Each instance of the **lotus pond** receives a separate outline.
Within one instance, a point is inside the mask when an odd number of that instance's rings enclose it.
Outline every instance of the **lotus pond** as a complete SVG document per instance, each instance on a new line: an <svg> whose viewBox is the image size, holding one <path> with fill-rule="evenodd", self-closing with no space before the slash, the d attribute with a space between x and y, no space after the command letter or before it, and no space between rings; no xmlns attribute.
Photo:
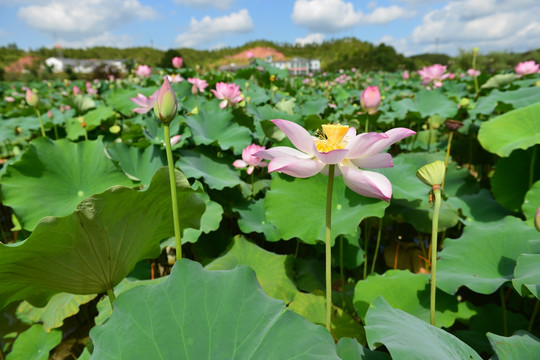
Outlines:
<svg viewBox="0 0 540 360"><path fill-rule="evenodd" d="M0 83L1 218L0 271L0 359L520 359L539 358L540 232L534 227L540 200L540 74L516 76L511 68L504 74L461 74L426 84L417 74L361 72L351 70L298 77L257 62L235 73L217 72L200 73L192 69L156 69L143 75L134 73L123 79L21 83ZM375 93L361 101L362 90L375 85L381 93L380 104ZM435 168L440 169L436 181L429 172ZM162 93L165 74L171 84Z"/></svg>

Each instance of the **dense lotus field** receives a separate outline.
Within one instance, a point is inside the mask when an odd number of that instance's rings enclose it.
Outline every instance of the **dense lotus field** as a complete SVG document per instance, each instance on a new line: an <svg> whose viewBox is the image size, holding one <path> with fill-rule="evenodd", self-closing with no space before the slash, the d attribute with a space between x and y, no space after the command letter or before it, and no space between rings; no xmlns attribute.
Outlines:
<svg viewBox="0 0 540 360"><path fill-rule="evenodd" d="M48 81L29 83L0 83L1 216L0 273L0 359L439 359L539 359L540 235L540 213L540 75L534 63L498 74L474 72L450 74L439 65L413 73L363 73L352 70L295 77L257 61L236 73L200 72L177 64L169 69L152 69L142 66L125 78L89 81Z"/></svg>

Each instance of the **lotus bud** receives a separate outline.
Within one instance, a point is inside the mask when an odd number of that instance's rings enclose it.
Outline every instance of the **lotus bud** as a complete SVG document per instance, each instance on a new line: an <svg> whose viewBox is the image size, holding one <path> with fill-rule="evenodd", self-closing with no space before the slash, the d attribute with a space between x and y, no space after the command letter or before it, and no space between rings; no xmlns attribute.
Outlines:
<svg viewBox="0 0 540 360"><path fill-rule="evenodd" d="M181 68L183 64L183 60L182 57L174 57L172 60L172 64L174 68Z"/></svg>
<svg viewBox="0 0 540 360"><path fill-rule="evenodd" d="M167 78L165 76L163 84L160 89L157 95L154 105L154 112L157 118L164 123L169 123L176 117L178 108L177 99L175 93L172 88Z"/></svg>
<svg viewBox="0 0 540 360"><path fill-rule="evenodd" d="M535 227L540 233L540 205L535 215L534 221Z"/></svg>
<svg viewBox="0 0 540 360"><path fill-rule="evenodd" d="M381 101L381 97L379 89L377 86L369 86L361 92L360 101L362 106L364 110L365 110L370 114L374 114L376 113Z"/></svg>
<svg viewBox="0 0 540 360"><path fill-rule="evenodd" d="M171 146L173 146L179 143L181 139L181 135L175 135L170 138L170 142Z"/></svg>
<svg viewBox="0 0 540 360"><path fill-rule="evenodd" d="M445 173L445 165L444 161L438 160L431 163L425 165L419 169L416 173L416 175L422 182L431 187L436 187L441 185L444 179Z"/></svg>
<svg viewBox="0 0 540 360"><path fill-rule="evenodd" d="M33 92L30 89L26 89L26 97L25 95L26 101L30 106L35 107L38 105L39 101L39 97Z"/></svg>

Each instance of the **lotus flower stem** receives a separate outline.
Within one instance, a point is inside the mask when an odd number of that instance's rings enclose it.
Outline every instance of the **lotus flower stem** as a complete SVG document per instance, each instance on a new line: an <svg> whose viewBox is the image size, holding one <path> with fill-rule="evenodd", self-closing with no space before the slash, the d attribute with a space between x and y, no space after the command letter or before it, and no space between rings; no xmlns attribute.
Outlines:
<svg viewBox="0 0 540 360"><path fill-rule="evenodd" d="M475 96L477 97L479 92L479 88L478 83L476 71L476 60L478 52L476 48L475 48L473 52L472 67L473 71L474 69L473 79L474 77L475 92Z"/></svg>
<svg viewBox="0 0 540 360"><path fill-rule="evenodd" d="M537 298L535 301L535 305L533 310L527 331L530 333L532 332L533 326L535 322L535 319L539 309L540 302Z"/></svg>
<svg viewBox="0 0 540 360"><path fill-rule="evenodd" d="M173 157L171 148L170 139L170 123L164 123L164 133L166 150L169 173L171 193L174 227L175 236L176 244L176 259L178 260L182 258L181 239L180 225L179 221L178 204L176 189L176 179L174 169Z"/></svg>
<svg viewBox="0 0 540 360"><path fill-rule="evenodd" d="M432 222L431 266L431 282L430 305L430 323L435 326L435 315L436 293L436 276L437 254L437 244L438 226L439 212L441 204L441 191L439 185L433 185L432 188L435 198L433 215Z"/></svg>
<svg viewBox="0 0 540 360"><path fill-rule="evenodd" d="M534 169L536 158L536 152L537 146L533 146L533 150L532 151L530 167L529 180L529 190L532 186L534 181Z"/></svg>
<svg viewBox="0 0 540 360"><path fill-rule="evenodd" d="M112 288L108 289L107 290L108 297L111 305L112 310L114 307L113 303L116 297Z"/></svg>
<svg viewBox="0 0 540 360"><path fill-rule="evenodd" d="M40 111L36 108L34 108L39 120L42 136L42 137L46 137L46 135L44 127L41 116Z"/></svg>
<svg viewBox="0 0 540 360"><path fill-rule="evenodd" d="M374 254L372 263L371 268L370 274L372 274L374 271L375 266L379 249L382 230L382 225L383 217L379 218L379 223L377 236L377 240Z"/></svg>
<svg viewBox="0 0 540 360"><path fill-rule="evenodd" d="M504 336L508 336L508 321L507 316L506 301L503 289L503 287L501 287L499 292L500 294L501 301L501 305L503 310L503 324Z"/></svg>
<svg viewBox="0 0 540 360"><path fill-rule="evenodd" d="M343 256L343 241L344 241L342 236L340 236L339 249L340 269L340 273L342 288L342 308L345 308L345 285L346 285L344 269Z"/></svg>
<svg viewBox="0 0 540 360"><path fill-rule="evenodd" d="M453 137L453 131L451 131L449 135L447 150L445 158L445 176L446 174L446 169L447 169L450 152L452 139ZM441 188L444 188L445 181L445 177L441 185Z"/></svg>
<svg viewBox="0 0 540 360"><path fill-rule="evenodd" d="M326 284L326 327L329 332L331 331L331 319L332 297L331 265L331 219L332 199L334 176L335 168L335 164L330 164L328 171L328 179L326 203L326 231L325 248L326 256L325 260Z"/></svg>

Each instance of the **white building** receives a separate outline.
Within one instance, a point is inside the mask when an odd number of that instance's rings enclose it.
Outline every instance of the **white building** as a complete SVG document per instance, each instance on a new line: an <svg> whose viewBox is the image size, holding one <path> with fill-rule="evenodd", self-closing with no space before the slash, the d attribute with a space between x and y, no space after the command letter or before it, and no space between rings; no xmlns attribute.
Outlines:
<svg viewBox="0 0 540 360"><path fill-rule="evenodd" d="M125 60L106 60L86 59L82 59L60 58L52 57L45 60L45 64L53 70L53 72L65 72L67 68L71 68L75 73L85 73L85 74L93 72L95 68L101 65L105 65L109 68L117 68L121 72L127 72L125 64Z"/></svg>
<svg viewBox="0 0 540 360"><path fill-rule="evenodd" d="M308 59L297 57L295 57L289 60L281 61L273 61L272 56L268 56L265 60L270 63L274 66L280 69L287 69L291 74L296 75L307 75L313 72L320 72L321 70L320 59Z"/></svg>

